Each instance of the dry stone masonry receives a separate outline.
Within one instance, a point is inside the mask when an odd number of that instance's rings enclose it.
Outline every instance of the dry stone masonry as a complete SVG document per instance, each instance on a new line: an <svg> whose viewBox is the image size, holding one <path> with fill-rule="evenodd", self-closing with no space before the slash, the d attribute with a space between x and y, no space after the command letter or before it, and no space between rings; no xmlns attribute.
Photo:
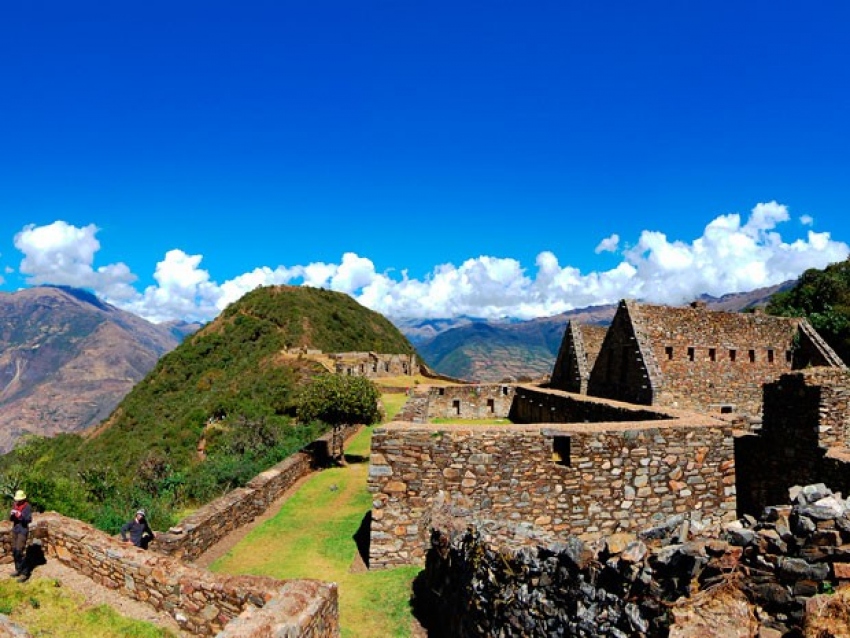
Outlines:
<svg viewBox="0 0 850 638"><path fill-rule="evenodd" d="M159 532L151 547L154 551L176 557L186 561L193 561L230 533L249 523L267 510L269 506L300 479L318 466L323 466L331 456L330 451L332 433L327 433L304 450L293 455L255 477L245 487L236 489L198 509L166 532ZM345 426L341 435L346 439L353 435L360 426Z"/></svg>
<svg viewBox="0 0 850 638"><path fill-rule="evenodd" d="M733 424L693 414L660 411L647 421L489 426L425 426L396 423L373 430L369 488L373 495L370 553L370 567L423 563L428 542L430 514L436 505L449 508L457 517L473 519L502 519L516 523L525 522L542 531L596 537L617 531L634 531L673 514L687 514L697 526L735 519L736 497ZM588 401L561 395L561 401L584 403L583 415L629 412L631 406L600 400Z"/></svg>
<svg viewBox="0 0 850 638"><path fill-rule="evenodd" d="M688 307L659 306L622 300L602 342L587 336L583 328L568 326L550 384L554 388L589 394L638 404L675 407L711 413L738 413L756 415L761 413L762 385L776 380L781 374L811 366L845 368L844 364L805 319L767 316L761 313L739 313L708 311L703 304L695 303ZM585 383L583 365L591 369Z"/></svg>
<svg viewBox="0 0 850 638"><path fill-rule="evenodd" d="M339 636L337 588L335 584L312 580L282 581L267 577L218 575L183 563L171 557L129 546L87 524L52 513L38 514L30 533L34 542L40 543L48 560L57 560L98 583L159 610L168 612L187 633L200 636L216 635L220 638L246 638L250 636L302 636L306 638L335 638ZM5 554L0 559L7 559L10 552L10 522L4 521L0 526L0 547ZM275 627L275 633L251 633L245 627Z"/></svg>
<svg viewBox="0 0 850 638"><path fill-rule="evenodd" d="M850 514L848 501L823 484L792 488L792 504L767 507L760 518L746 517L729 523L715 536L690 534L683 516L672 517L659 526L634 533L619 533L589 544L573 536L529 536L507 528L504 522L479 522L463 532L449 525L433 530L425 570L416 586L418 602L431 632L460 638L529 636L642 637L715 635L734 636L801 636L809 612L827 605L825 594L850 580ZM706 609L690 614L686 610L708 594L725 598L712 623L705 627ZM834 624L829 636L848 635L850 622L845 616L843 623Z"/></svg>

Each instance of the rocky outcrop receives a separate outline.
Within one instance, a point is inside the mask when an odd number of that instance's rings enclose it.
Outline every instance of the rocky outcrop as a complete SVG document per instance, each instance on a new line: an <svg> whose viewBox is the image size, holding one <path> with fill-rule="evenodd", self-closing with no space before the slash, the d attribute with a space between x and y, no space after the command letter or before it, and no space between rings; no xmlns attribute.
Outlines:
<svg viewBox="0 0 850 638"><path fill-rule="evenodd" d="M561 538L508 526L501 522L483 522L463 531L434 528L424 570L417 582L417 603L424 622L438 634L458 636L608 636L619 638L634 636L692 636L711 617L711 635L746 636L802 636L808 617L817 606L812 603L850 581L850 502L821 484L792 488L790 504L767 507L760 518L746 517L695 536L688 527L686 517L674 516L657 526L634 534L614 534L591 544L574 537ZM829 635L850 635L849 622Z"/></svg>

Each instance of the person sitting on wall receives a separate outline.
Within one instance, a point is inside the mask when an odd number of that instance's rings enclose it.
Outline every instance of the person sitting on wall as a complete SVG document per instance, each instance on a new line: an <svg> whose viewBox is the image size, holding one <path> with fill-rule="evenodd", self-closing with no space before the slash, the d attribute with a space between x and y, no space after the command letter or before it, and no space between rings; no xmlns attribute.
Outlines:
<svg viewBox="0 0 850 638"><path fill-rule="evenodd" d="M28 536L29 526L32 520L32 508L24 491L19 489L14 495L14 503L10 515L10 519L13 523L12 534L12 551L15 564L15 571L13 575L23 582L29 579L31 570L25 559L25 554Z"/></svg>
<svg viewBox="0 0 850 638"><path fill-rule="evenodd" d="M131 543L135 546L143 549L147 549L149 544L155 537L154 533L148 523L146 517L146 513L144 509L139 509L132 520L124 524L121 528L120 532L122 541Z"/></svg>

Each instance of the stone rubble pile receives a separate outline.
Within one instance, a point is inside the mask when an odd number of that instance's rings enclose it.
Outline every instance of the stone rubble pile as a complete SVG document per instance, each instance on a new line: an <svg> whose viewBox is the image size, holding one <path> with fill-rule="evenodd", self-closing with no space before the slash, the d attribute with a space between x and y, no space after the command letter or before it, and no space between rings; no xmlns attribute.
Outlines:
<svg viewBox="0 0 850 638"><path fill-rule="evenodd" d="M672 607L706 590L733 586L746 595L764 636L801 635L808 602L818 594L829 593L850 578L850 502L823 484L791 488L791 504L766 508L760 518L746 516L719 529L695 533L685 516L672 517L660 525L637 534L615 534L591 544L574 537L542 544L540 538L527 537L528 546L507 548L491 521L461 532L434 529L424 571L416 588L417 606L427 627L437 635L502 638L517 636L655 637L671 635Z"/></svg>

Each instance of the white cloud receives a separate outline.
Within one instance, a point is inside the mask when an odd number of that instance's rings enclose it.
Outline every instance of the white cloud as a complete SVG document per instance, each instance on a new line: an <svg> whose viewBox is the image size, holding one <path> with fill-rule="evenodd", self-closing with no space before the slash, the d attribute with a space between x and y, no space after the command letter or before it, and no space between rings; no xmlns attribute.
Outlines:
<svg viewBox="0 0 850 638"><path fill-rule="evenodd" d="M803 214L805 215L800 216L799 220L802 225L807 226L812 226L814 223L814 219L812 216Z"/></svg>
<svg viewBox="0 0 850 638"><path fill-rule="evenodd" d="M585 273L571 266L561 266L556 255L548 250L537 255L534 272L529 272L516 259L483 255L468 259L459 266L439 263L424 279L411 279L405 269L395 276L376 271L373 261L353 253L344 253L339 264L316 262L305 265L260 267L218 284L201 265L203 257L171 249L155 267L154 284L140 291L131 285L136 278L122 262L93 269L94 256L100 248L95 225L78 228L61 221L40 228L30 224L15 236L15 245L24 255L20 268L30 284L49 283L89 288L107 301L156 322L171 319L210 321L228 305L258 286L278 284L307 285L346 292L366 306L390 317L443 317L465 315L493 318L505 317L530 318L554 315L571 309L614 302L625 297L670 304L686 303L704 292L716 296L777 284L797 277L808 268L821 268L848 257L850 246L832 239L829 233L808 232L805 238L785 242L776 228L790 219L787 208L777 202L759 203L744 222L738 212L718 216L706 226L701 236L691 241L671 240L662 231L644 230L633 246L621 252L622 261L611 270ZM597 245L596 252L617 251L621 241L614 233Z"/></svg>
<svg viewBox="0 0 850 638"><path fill-rule="evenodd" d="M615 252L617 249L619 244L620 238L618 234L613 234L608 237L604 239L599 243L595 249L595 253L598 254L604 252Z"/></svg>
<svg viewBox="0 0 850 638"><path fill-rule="evenodd" d="M14 246L25 255L18 270L25 275L27 283L32 285L45 284L66 285L92 289L104 297L128 299L136 294L131 285L137 278L124 263L119 263L93 269L94 254L101 248L95 236L99 228L92 224L79 229L62 221L57 221L45 226L26 225L14 238Z"/></svg>

